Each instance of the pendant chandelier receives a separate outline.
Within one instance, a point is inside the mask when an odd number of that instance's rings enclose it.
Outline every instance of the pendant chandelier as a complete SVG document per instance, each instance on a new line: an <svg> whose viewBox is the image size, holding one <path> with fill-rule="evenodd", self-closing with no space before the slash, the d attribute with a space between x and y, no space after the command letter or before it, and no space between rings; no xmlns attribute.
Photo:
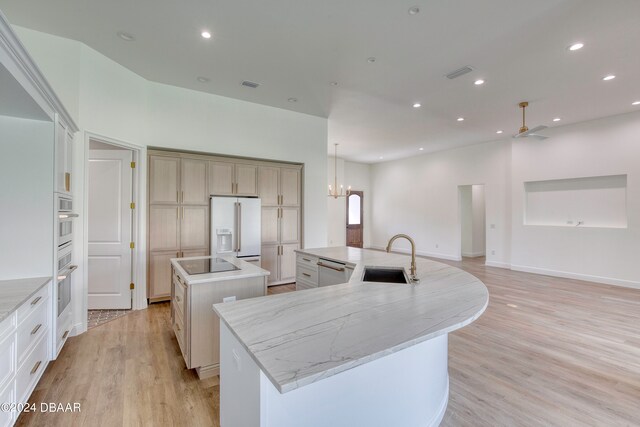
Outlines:
<svg viewBox="0 0 640 427"><path fill-rule="evenodd" d="M340 186L338 191L337 176L337 149L338 145L336 142L334 145L334 184L329 184L328 189L328 196L336 199L340 197L348 197L351 192L351 186L348 186L346 193L344 193L344 189L342 183Z"/></svg>

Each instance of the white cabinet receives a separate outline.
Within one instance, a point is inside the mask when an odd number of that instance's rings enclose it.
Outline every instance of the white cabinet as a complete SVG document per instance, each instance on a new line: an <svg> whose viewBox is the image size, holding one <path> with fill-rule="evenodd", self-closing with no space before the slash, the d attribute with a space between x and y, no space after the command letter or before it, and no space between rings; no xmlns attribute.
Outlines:
<svg viewBox="0 0 640 427"><path fill-rule="evenodd" d="M59 116L56 122L55 142L54 157L55 155L54 172L55 191L59 193L70 194L72 190L71 185L73 154L73 134L66 123L64 123Z"/></svg>

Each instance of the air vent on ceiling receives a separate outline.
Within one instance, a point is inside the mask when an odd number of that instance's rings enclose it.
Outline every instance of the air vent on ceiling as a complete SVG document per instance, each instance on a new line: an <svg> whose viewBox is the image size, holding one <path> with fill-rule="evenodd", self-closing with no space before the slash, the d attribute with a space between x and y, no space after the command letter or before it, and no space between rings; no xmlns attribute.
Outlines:
<svg viewBox="0 0 640 427"><path fill-rule="evenodd" d="M259 84L254 82L248 81L243 81L241 84L244 86L252 88L256 88L260 85Z"/></svg>
<svg viewBox="0 0 640 427"><path fill-rule="evenodd" d="M465 66L450 73L445 76L449 79L454 79L461 76L473 71L473 68L470 66Z"/></svg>

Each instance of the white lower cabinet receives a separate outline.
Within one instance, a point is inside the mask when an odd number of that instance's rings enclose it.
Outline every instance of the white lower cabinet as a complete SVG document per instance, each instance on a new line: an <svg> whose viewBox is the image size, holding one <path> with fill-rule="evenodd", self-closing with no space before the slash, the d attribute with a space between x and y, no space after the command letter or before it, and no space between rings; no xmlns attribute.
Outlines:
<svg viewBox="0 0 640 427"><path fill-rule="evenodd" d="M0 403L18 404L27 402L36 385L44 372L50 359L51 342L52 338L51 329L53 308L52 299L52 286L50 281L0 323ZM0 427L11 426L16 420L19 414L15 412L8 412L0 411Z"/></svg>

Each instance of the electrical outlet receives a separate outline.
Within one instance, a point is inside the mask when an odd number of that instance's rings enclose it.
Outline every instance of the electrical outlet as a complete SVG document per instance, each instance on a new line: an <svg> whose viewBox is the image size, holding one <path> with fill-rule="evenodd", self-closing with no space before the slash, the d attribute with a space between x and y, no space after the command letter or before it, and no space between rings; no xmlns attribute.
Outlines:
<svg viewBox="0 0 640 427"><path fill-rule="evenodd" d="M228 297L224 297L223 299L223 303L231 302L236 301L236 296L230 296Z"/></svg>

